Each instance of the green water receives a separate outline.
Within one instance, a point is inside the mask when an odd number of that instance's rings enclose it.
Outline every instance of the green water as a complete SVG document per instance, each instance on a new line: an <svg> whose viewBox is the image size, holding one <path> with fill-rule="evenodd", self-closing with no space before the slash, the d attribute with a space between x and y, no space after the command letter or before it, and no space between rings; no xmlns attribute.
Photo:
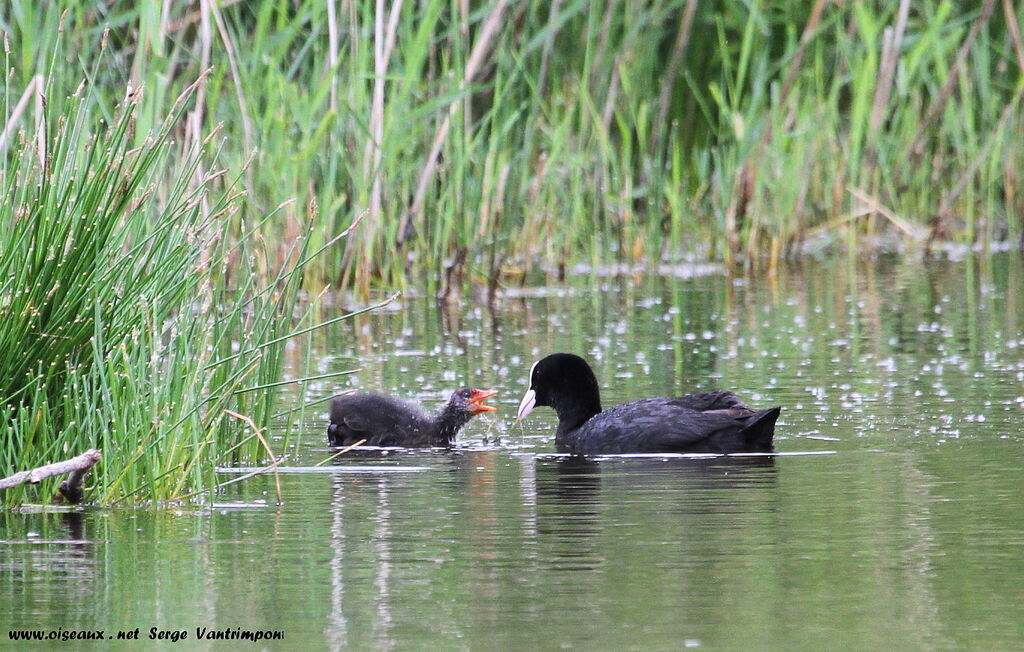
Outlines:
<svg viewBox="0 0 1024 652"><path fill-rule="evenodd" d="M305 389L308 399L348 387L393 393L435 410L458 385L494 388L499 412L476 419L462 433L458 450L348 454L333 467L281 474L284 506L273 506L274 479L262 476L234 485L213 509L0 514L0 648L151 649L150 628L187 631L189 638L160 649L684 649L1020 649L1024 644L1024 435L1024 266L1015 254L972 261L923 264L918 260L803 265L770 280L738 281L715 274L697 277L575 278L552 287L510 292L491 309L467 299L461 312L443 313L428 299L406 299L400 308L342 324L318 341L312 370L302 368L306 351L291 352L291 373L310 375L360 367L359 373ZM637 397L732 387L753 406L783 405L774 457L727 459L564 458L553 454L554 413L540 407L521 425L513 420L531 363L541 355L558 350L579 352L593 361L606 405ZM13 644L7 631L140 630L139 642ZM327 457L322 414L315 414L287 463L308 468ZM195 641L196 628L282 631L284 641L258 644Z"/></svg>

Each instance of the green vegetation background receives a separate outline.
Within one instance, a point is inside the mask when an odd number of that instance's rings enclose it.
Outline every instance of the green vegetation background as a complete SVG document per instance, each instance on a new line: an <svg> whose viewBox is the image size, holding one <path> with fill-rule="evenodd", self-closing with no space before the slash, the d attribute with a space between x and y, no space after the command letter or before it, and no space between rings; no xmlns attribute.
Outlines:
<svg viewBox="0 0 1024 652"><path fill-rule="evenodd" d="M7 94L16 95L39 73L47 78L50 111L78 86L86 70L103 59L90 87L109 102L120 100L128 83L141 88L140 134L158 122L178 95L206 69L213 70L177 134L181 140L202 139L217 129L222 165L242 176L246 202L239 219L265 214L286 199L296 199L269 224L275 245L284 249L315 210L315 237L324 242L364 214L358 233L319 261L325 281L402 283L412 258L434 278L447 260L463 256L486 277L502 265L659 258L780 256L797 243L816 236L883 231L924 238L935 225L939 236L985 242L1019 237L1020 99L1024 54L1018 28L1024 8L1006 0L963 2L697 0L324 2L310 1L204 2L87 2L13 3L0 17L12 54ZM65 43L55 61L50 60L58 36ZM101 54L102 33L110 28L109 43Z"/></svg>

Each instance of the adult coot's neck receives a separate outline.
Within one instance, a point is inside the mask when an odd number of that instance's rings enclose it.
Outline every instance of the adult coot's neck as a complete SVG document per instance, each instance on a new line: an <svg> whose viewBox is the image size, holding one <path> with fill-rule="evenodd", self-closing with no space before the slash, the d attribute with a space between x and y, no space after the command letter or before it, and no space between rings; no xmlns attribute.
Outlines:
<svg viewBox="0 0 1024 652"><path fill-rule="evenodd" d="M548 387L546 403L554 409L560 420L556 435L560 435L576 429L592 417L602 411L599 388L596 378L588 364L582 358L561 353L558 370Z"/></svg>
<svg viewBox="0 0 1024 652"><path fill-rule="evenodd" d="M592 417L602 411L599 394L596 388L592 394L585 394L581 392L570 395L554 396L551 403L559 419L559 423L556 436L574 430L582 425Z"/></svg>

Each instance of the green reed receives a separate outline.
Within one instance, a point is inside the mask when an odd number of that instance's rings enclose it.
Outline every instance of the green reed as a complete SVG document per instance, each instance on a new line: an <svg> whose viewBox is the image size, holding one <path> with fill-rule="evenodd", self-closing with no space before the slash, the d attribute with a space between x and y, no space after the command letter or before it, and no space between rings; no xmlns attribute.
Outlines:
<svg viewBox="0 0 1024 652"><path fill-rule="evenodd" d="M221 124L225 138L220 160L247 193L237 219L265 214L287 197L297 199L267 224L276 241L291 241L313 204L320 215L311 237L316 247L363 216L354 236L331 247L317 265L319 280L367 290L371 285L400 286L411 273L435 291L450 280L494 280L503 271L540 264L552 269L580 262L679 260L697 256L758 265L796 254L804 244L868 251L882 234L919 247L929 236L985 246L1022 236L1017 211L1021 148L1011 135L1021 128L1019 105L1024 54L1018 30L1022 9L998 0L977 3L823 2L652 0L460 3L441 2L368 3L265 0L261 2L105 7L72 3L59 33L61 2L0 9L0 23L18 56L7 94L25 87L60 33L70 46L52 68L56 87L74 87L82 65L96 60L102 27L112 25L111 65L97 71L91 92L110 97L130 78L147 89L137 113L143 133L203 69L213 68L190 119L204 134Z"/></svg>
<svg viewBox="0 0 1024 652"><path fill-rule="evenodd" d="M72 94L58 100L55 84L37 86L40 97L53 98L42 122L13 132L0 172L4 195L0 203L0 295L5 317L0 324L0 425L6 436L0 451L0 475L76 456L91 447L102 449L103 459L90 476L88 499L101 503L164 501L208 493L215 485L214 465L267 459L272 455L230 410L264 429L269 426L281 377L283 345L297 329L293 311L302 283L303 268L319 253L309 248L308 225L287 243L271 249L262 231L274 212L253 223L240 215L239 173L219 167L218 138L173 140L209 81L201 78L173 101L166 116L145 133L139 129L142 91L132 89L118 105L107 105L86 81ZM5 504L48 497L60 479L35 487L20 487L0 495ZM99 65L87 72L86 80L98 77Z"/></svg>

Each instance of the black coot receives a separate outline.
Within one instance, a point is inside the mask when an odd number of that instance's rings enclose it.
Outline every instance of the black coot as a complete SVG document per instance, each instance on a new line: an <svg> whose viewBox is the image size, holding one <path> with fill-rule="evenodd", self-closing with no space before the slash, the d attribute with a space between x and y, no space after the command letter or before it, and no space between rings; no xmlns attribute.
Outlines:
<svg viewBox="0 0 1024 652"><path fill-rule="evenodd" d="M454 391L449 401L436 417L430 417L407 403L390 397L373 394L358 394L339 396L332 400L329 411L331 423L328 428L328 438L331 446L347 446L365 439L365 446L442 447L452 445L458 431L476 414L497 409L482 402L498 392L467 388Z"/></svg>
<svg viewBox="0 0 1024 652"><path fill-rule="evenodd" d="M518 418L523 419L536 406L549 406L555 410L560 420L555 435L559 451L578 453L692 452L728 453L737 452L771 452L775 425L781 406L756 411L748 409L733 392L721 391L691 394L675 398L650 398L633 401L602 411L597 381L587 361L573 354L558 353L547 356L534 364L530 373L530 386L519 407Z"/></svg>

